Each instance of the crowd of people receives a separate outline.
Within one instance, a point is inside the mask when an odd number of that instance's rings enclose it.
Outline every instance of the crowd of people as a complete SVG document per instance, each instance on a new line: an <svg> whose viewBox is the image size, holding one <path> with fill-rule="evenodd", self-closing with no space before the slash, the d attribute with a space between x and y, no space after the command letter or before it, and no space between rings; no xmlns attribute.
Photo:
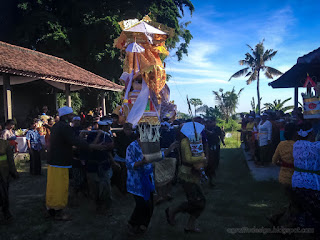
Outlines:
<svg viewBox="0 0 320 240"><path fill-rule="evenodd" d="M39 176L42 172L41 156L45 156L48 165L47 172L46 205L48 216L55 220L71 220L71 217L66 210L67 206L81 198L94 199L97 214L111 214L112 192L116 189L124 195L130 193L135 201L135 207L128 221L128 230L130 234L143 234L147 229L152 217L154 206L173 199L171 189L176 183L180 183L186 195L186 201L179 204L174 202L165 212L168 223L174 227L176 215L182 212L190 215L184 232L201 232L195 223L207 205L201 185L205 184L214 188L215 173L219 166L220 144L224 144L225 131L216 125L216 119L197 117L188 121L163 119L160 130L160 144L162 151L162 161L149 162L142 150L139 133L130 123L120 124L118 115L102 116L95 118L89 118L84 114L76 117L71 107L61 107L55 119L43 114L32 120L26 136L30 157L30 174ZM318 141L320 125L318 119L304 120L302 110L298 108L288 115L280 111L266 111L260 116L252 112L241 116L241 139L246 149L250 154L257 167L266 167L272 163L280 166L279 182L283 185L290 202L287 208L268 218L273 225L285 224L290 226L313 227L320 230L319 206L320 196L319 174L320 170L320 146ZM14 121L8 120L1 135L0 146L0 202L5 222L9 222L13 219L9 209L9 179L19 177L15 167L13 155L16 151ZM203 147L203 154L195 156L192 151L190 138L180 129L188 123L201 123L205 127L201 134L201 140ZM39 137L45 133L45 144Z"/></svg>
<svg viewBox="0 0 320 240"><path fill-rule="evenodd" d="M71 107L61 107L55 117L49 117L45 106L39 117L32 120L26 135L28 150L30 157L30 175L42 175L41 161L47 160L47 175L46 202L47 216L55 220L72 220L66 208L70 203L74 204L81 198L89 198L94 200L97 213L111 215L112 190L118 189L122 194L130 193L134 198L136 204L128 223L128 230L130 234L141 234L146 231L152 216L154 206L173 199L171 192L172 185L178 182L182 184L187 200L181 204L173 205L165 211L169 225L175 225L175 216L181 212L189 213L190 217L184 231L189 232L201 232L196 226L196 220L205 208L205 196L200 185L205 183L213 188L214 184L215 172L219 165L220 151L220 143L224 144L224 132L217 126L214 118L205 119L198 117L188 121L178 120L171 122L167 119L162 120L160 130L160 145L163 155L162 160L152 163L147 161L142 150L138 131L130 123L120 124L118 115L90 117L82 113L76 117ZM8 191L9 187L9 176L17 178L18 174L14 164L13 155L16 151L14 130L15 124L13 120L7 120L0 144L0 196L5 222L9 222L13 219L9 209ZM201 134L203 153L199 156L193 156L190 145L190 139L179 130L187 122L193 122L202 123L206 128ZM45 144L41 140L41 136L45 136ZM194 166L203 165L199 169ZM44 155L46 159L41 159Z"/></svg>
<svg viewBox="0 0 320 240"><path fill-rule="evenodd" d="M285 126L290 123L297 125L303 124L304 120L302 112L302 108L298 108L291 113L293 114L286 113L286 114L282 111L265 111L261 116L252 111L248 114L240 114L241 120L241 140L245 146L245 150L250 152L252 159L258 167L262 167L269 166L272 162L272 157L277 147L280 142L285 140L284 131L285 133Z"/></svg>
<svg viewBox="0 0 320 240"><path fill-rule="evenodd" d="M320 228L320 187L319 183L320 163L320 145L318 141L320 134L319 128L320 122L318 119L304 119L303 113L301 108L297 108L290 114L285 114L281 111L266 111L260 116L252 112L246 115L241 114L241 138L245 148L250 154L257 167L265 167L271 164L280 165L279 182L284 186L284 190L289 200L288 206L272 216L268 217L269 221L275 226L299 227L304 228L311 228L318 232Z"/></svg>

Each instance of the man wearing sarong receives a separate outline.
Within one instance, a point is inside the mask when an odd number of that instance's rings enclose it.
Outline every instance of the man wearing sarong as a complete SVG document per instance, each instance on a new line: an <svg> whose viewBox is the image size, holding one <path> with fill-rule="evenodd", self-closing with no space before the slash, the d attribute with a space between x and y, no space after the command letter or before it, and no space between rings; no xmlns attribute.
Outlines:
<svg viewBox="0 0 320 240"><path fill-rule="evenodd" d="M254 119L254 117L250 115L248 118L248 122L246 127L247 139L248 144L249 148L249 151L253 160L254 157L255 145L255 139L253 133L253 129L255 124Z"/></svg>
<svg viewBox="0 0 320 240"><path fill-rule="evenodd" d="M63 212L67 205L68 201L69 179L69 170L72 166L72 147L77 146L81 148L89 148L88 142L82 140L76 136L70 124L73 117L73 111L71 107L65 107L58 109L60 120L52 128L50 140L50 147L48 163L46 198L46 206L49 214L57 220L70 220L70 216ZM99 147L92 145L90 148L99 148Z"/></svg>
<svg viewBox="0 0 320 240"><path fill-rule="evenodd" d="M163 160L154 164L155 172L155 184L157 196L155 204L159 204L165 201L169 201L173 199L170 193L172 182L175 176L176 166L176 156L175 152L172 152ZM176 141L176 135L175 131L168 122L167 122L165 118L163 123L161 123L160 134L160 146L162 150L169 148L170 145Z"/></svg>
<svg viewBox="0 0 320 240"><path fill-rule="evenodd" d="M0 207L2 207L2 210L4 218L4 223L6 223L10 222L13 218L9 210L9 177L11 176L14 178L18 178L18 174L15 167L13 155L13 152L7 140L0 139Z"/></svg>
<svg viewBox="0 0 320 240"><path fill-rule="evenodd" d="M256 165L259 166L263 167L267 165L267 164L271 162L272 154L271 150L272 142L272 123L268 120L268 116L269 117L267 113L263 113L262 115L262 119L259 124L258 126L259 134L259 151L260 155L259 162L256 162Z"/></svg>
<svg viewBox="0 0 320 240"><path fill-rule="evenodd" d="M147 161L142 152L140 139L139 138L128 146L126 154L127 178L127 191L133 195L136 204L133 212L128 222L129 234L141 234L145 233L150 223L153 212L154 205L153 204L153 194L155 190L154 180L153 173L153 168L152 163ZM165 157L178 146L176 142L171 144L169 148L163 152L163 157Z"/></svg>
<svg viewBox="0 0 320 240"><path fill-rule="evenodd" d="M90 132L87 138L87 143L100 144L106 146L106 150L101 151L99 150L94 150L90 152L89 151L88 160L86 164L87 170L87 177L89 192L91 197L95 200L96 206L96 210L98 214L106 214L110 209L112 200L111 193L111 188L110 181L112 174L112 170L111 166L114 164L113 159L111 152L113 148L113 142L111 137L111 133L109 133L109 123L106 121L99 121L99 130L94 132Z"/></svg>
<svg viewBox="0 0 320 240"><path fill-rule="evenodd" d="M176 224L175 217L178 213L186 213L190 214L187 225L185 228L185 232L198 233L202 231L196 226L196 220L198 219L205 208L206 204L206 200L200 185L201 177L199 170L195 168L195 165L205 163L207 158L200 156L194 157L191 152L190 141L186 136L181 141L181 149L182 165L179 171L179 178L187 199L188 200L175 207L171 207L166 209L165 211L168 223L173 226Z"/></svg>
<svg viewBox="0 0 320 240"><path fill-rule="evenodd" d="M208 164L206 168L206 175L208 176L209 180L209 184L210 186L214 186L213 179L215 176L215 172L219 165L220 157L220 141L225 146L224 140L222 136L222 133L220 127L216 126L216 120L215 118L211 118L206 121L206 131L205 131L207 138L207 150Z"/></svg>
<svg viewBox="0 0 320 240"><path fill-rule="evenodd" d="M114 169L112 180L112 181L123 194L127 193L126 185L127 177L127 170L125 161L127 148L136 138L132 128L132 124L130 123L125 123L123 126L123 131L118 132L114 140L115 155L114 160L120 165L120 169Z"/></svg>
<svg viewBox="0 0 320 240"><path fill-rule="evenodd" d="M82 195L86 195L86 171L84 163L85 162L80 160L80 149L77 147L73 147L72 171L68 173L70 173L71 174L70 179L72 179L70 184L71 190L71 195L70 199L71 201L74 205L78 205L79 197ZM74 116L72 122L72 127L76 137L80 137L80 133L82 129L81 126L81 118L78 116Z"/></svg>

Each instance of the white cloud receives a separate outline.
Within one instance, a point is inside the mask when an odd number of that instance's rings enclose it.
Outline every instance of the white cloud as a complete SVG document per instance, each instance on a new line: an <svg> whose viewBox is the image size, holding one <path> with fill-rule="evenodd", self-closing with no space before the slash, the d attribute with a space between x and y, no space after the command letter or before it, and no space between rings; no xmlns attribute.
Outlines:
<svg viewBox="0 0 320 240"><path fill-rule="evenodd" d="M229 82L230 76L243 67L238 65L238 60L245 58L245 53L250 51L246 44L253 46L263 39L265 39L265 47L269 49L279 50L277 54L267 65L275 68L284 73L288 70L295 64L298 57L303 55L316 48L317 42L312 42L301 35L298 41L299 34L294 27L297 21L301 20L294 17L299 15L286 3L279 2L278 6L275 7L270 5L266 11L257 10L236 12L231 10L220 12L219 16L215 15L219 13L212 4L205 5L201 11L197 9L191 19L192 22L189 28L194 37L190 44L188 56L185 56L181 62L177 62L173 51L170 57L166 60L167 64L166 71L173 76L168 83L172 90L171 96L177 102L179 110L186 110L185 95L201 98L206 105L213 106L212 90L216 88L223 88L226 90L234 85L237 90L243 87L246 88L240 98L239 110L243 111L247 111L251 108L250 103L252 97L256 97L256 81L247 87L245 78L236 78ZM271 80L265 78L264 74L261 74L261 83L260 88L263 101L270 101L276 98L284 99L293 96L293 91L277 90L272 89L268 84Z"/></svg>
<svg viewBox="0 0 320 240"><path fill-rule="evenodd" d="M167 71L170 74L175 75L175 74L179 76L182 74L184 74L187 76L185 77L191 76L201 78L205 77L206 78L210 77L214 78L218 78L224 80L229 80L231 74L227 72L229 71L216 70L212 70L212 68L207 69L195 68L193 66L189 66L189 68L186 66L180 68L176 67L172 68L168 68ZM222 66L219 68L222 69Z"/></svg>
<svg viewBox="0 0 320 240"><path fill-rule="evenodd" d="M287 72L288 70L292 68L292 66L288 65L280 65L282 66L278 66L277 69L283 73Z"/></svg>
<svg viewBox="0 0 320 240"><path fill-rule="evenodd" d="M203 69L210 68L214 66L211 59L212 59L212 55L218 51L219 50L219 46L215 43L206 41L192 41L188 49L188 56L184 56L183 60L179 63L179 65L184 66L186 66L194 68L199 68ZM175 65L176 59L171 57L168 62L169 64L172 63ZM174 50L173 50L170 55L174 57L175 52Z"/></svg>
<svg viewBox="0 0 320 240"><path fill-rule="evenodd" d="M211 63L212 56L214 53L218 51L219 47L215 43L202 41L198 41L191 44L189 50L189 55L186 59L185 63L195 67L196 68L208 68L212 67L212 61Z"/></svg>
<svg viewBox="0 0 320 240"><path fill-rule="evenodd" d="M259 35L261 39L266 39L266 41L271 48L275 48L281 44L282 44L284 40L288 35L289 31L288 33L289 27L290 27L294 24L296 20L293 16L293 12L291 8L289 7L285 7L285 8L275 11L268 19L264 19L265 24L261 23L256 25L259 26Z"/></svg>
<svg viewBox="0 0 320 240"><path fill-rule="evenodd" d="M224 80L218 79L208 78L196 79L192 79L177 78L173 79L171 79L170 78L169 85L171 81L175 83L173 84L180 85L190 85L207 84L211 84L215 83L224 84L230 84L230 82ZM176 80L177 79L179 80Z"/></svg>

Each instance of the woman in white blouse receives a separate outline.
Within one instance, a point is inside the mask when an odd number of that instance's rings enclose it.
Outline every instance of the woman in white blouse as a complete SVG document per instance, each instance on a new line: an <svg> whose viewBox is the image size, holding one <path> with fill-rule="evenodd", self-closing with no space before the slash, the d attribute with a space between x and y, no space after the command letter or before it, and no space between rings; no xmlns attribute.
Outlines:
<svg viewBox="0 0 320 240"><path fill-rule="evenodd" d="M293 146L294 168L294 173L292 177L292 188L294 189L295 199L303 214L298 219L298 224L302 227L311 227L318 231L320 230L320 142L314 142L315 138L311 123L306 123L300 127L298 133L299 139Z"/></svg>
<svg viewBox="0 0 320 240"><path fill-rule="evenodd" d="M272 123L268 120L268 115L267 113L263 113L261 117L261 120L258 126L259 136L259 137L260 159L255 163L259 166L265 166L266 164L271 162L271 157L272 159L271 152L271 147L272 127Z"/></svg>

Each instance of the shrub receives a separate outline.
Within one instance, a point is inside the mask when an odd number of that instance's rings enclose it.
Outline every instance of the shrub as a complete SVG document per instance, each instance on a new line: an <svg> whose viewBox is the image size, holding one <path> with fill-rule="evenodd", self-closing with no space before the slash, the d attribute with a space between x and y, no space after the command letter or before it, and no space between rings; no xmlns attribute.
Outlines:
<svg viewBox="0 0 320 240"><path fill-rule="evenodd" d="M217 125L220 127L224 127L225 132L231 132L236 131L240 129L241 129L241 125L238 122L238 121L231 118L228 121L220 119L217 119Z"/></svg>

